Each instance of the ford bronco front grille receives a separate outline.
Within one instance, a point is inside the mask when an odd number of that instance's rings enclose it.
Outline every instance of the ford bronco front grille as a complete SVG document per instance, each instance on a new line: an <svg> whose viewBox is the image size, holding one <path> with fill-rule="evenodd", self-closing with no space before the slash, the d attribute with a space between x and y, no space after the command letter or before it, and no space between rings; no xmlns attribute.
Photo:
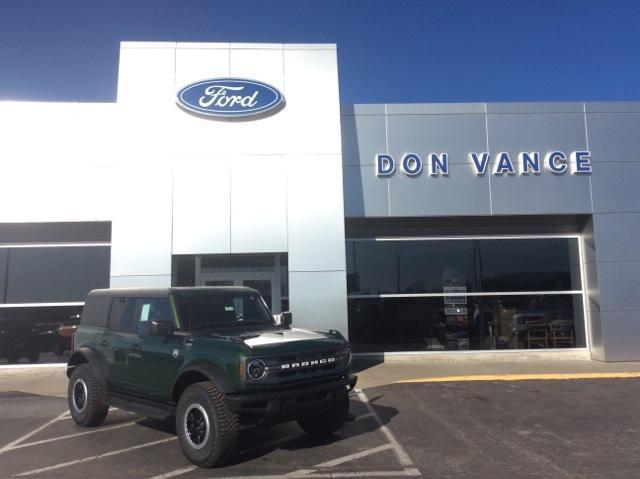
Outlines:
<svg viewBox="0 0 640 479"><path fill-rule="evenodd" d="M330 374L335 370L340 369L346 366L350 363L351 356L349 348L343 348L310 352L305 352L273 357L266 357L260 358L265 362L267 373L261 383L270 383L281 382L284 380L296 380L303 379Z"/></svg>

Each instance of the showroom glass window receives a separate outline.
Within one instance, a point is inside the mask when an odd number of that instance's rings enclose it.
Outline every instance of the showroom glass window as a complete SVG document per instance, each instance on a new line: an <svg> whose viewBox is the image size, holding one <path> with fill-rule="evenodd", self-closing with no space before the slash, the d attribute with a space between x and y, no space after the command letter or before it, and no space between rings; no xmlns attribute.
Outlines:
<svg viewBox="0 0 640 479"><path fill-rule="evenodd" d="M585 346L583 302L580 268L578 238L545 238L429 239L347 240L347 272L349 315L349 336L355 350L361 352L571 348Z"/></svg>
<svg viewBox="0 0 640 479"><path fill-rule="evenodd" d="M65 362L71 351L73 334L79 322L83 303L87 293L93 289L109 287L110 247L106 245L60 243L55 245L29 244L18 243L0 248L0 363L37 362Z"/></svg>

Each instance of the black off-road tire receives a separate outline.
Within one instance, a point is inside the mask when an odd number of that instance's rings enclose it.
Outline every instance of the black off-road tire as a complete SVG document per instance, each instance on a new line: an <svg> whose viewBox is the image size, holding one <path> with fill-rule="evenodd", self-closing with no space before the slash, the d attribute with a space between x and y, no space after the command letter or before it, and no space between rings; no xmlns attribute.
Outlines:
<svg viewBox="0 0 640 479"><path fill-rule="evenodd" d="M334 405L329 409L314 415L311 415L300 418L297 421L300 427L307 433L318 436L328 436L341 429L348 419L350 405L348 396L346 393L343 398L338 399Z"/></svg>
<svg viewBox="0 0 640 479"><path fill-rule="evenodd" d="M94 371L90 364L85 363L75 367L71 375L68 386L68 405L71 416L77 425L84 427L100 426L104 421L108 413L109 406L105 403L106 395L106 389L97 381ZM83 392L85 394L84 401L82 398Z"/></svg>
<svg viewBox="0 0 640 479"><path fill-rule="evenodd" d="M215 465L221 465L229 461L236 447L239 427L239 417L228 405L222 392L211 382L201 382L190 385L181 395L178 402L176 414L176 430L181 448L186 457L193 463L201 467L211 467ZM204 420L208 433L202 433L202 426Z"/></svg>

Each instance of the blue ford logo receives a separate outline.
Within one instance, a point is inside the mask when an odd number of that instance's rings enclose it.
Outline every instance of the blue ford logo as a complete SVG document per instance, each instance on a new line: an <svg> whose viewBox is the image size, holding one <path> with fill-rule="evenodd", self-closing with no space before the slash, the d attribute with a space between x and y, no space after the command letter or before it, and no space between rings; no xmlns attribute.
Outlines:
<svg viewBox="0 0 640 479"><path fill-rule="evenodd" d="M177 100L180 106L192 112L209 116L231 118L262 115L283 106L284 98L281 92L274 87L265 83L254 80L235 78L215 78L190 84L182 88L177 95Z"/></svg>

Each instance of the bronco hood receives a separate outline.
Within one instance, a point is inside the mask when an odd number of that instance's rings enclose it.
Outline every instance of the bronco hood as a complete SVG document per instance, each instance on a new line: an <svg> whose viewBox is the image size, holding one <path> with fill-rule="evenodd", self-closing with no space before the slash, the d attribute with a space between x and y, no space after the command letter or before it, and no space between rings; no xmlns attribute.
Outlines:
<svg viewBox="0 0 640 479"><path fill-rule="evenodd" d="M246 345L252 348L268 345L272 345L282 343L287 343L296 341L319 340L327 340L327 335L312 331L301 329L291 329L289 330L284 330L264 332L256 336L249 337L243 340Z"/></svg>
<svg viewBox="0 0 640 479"><path fill-rule="evenodd" d="M335 347L346 344L345 339L338 333L333 331L328 333L318 332L303 329L293 328L291 329L282 329L248 332L237 336L247 347L257 352L270 353L291 352L302 349L318 349L322 348Z"/></svg>

